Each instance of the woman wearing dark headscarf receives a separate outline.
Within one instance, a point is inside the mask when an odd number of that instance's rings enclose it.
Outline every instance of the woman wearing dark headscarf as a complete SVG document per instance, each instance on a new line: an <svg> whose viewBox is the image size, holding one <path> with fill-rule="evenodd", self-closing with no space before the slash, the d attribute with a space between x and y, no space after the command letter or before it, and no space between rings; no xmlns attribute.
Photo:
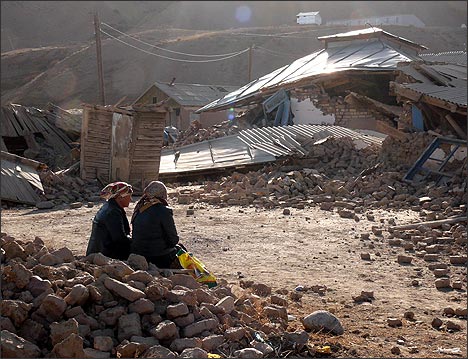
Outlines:
<svg viewBox="0 0 468 359"><path fill-rule="evenodd" d="M121 260L126 260L130 253L130 228L128 220L125 213L124 208L129 206L133 190L131 185L125 182L114 182L107 185L100 193L101 198L106 199L106 203L101 207L94 217L92 227L92 232L88 244L86 255L99 252L108 257Z"/></svg>
<svg viewBox="0 0 468 359"><path fill-rule="evenodd" d="M131 252L137 254L144 256L147 260L160 268L181 268L176 255L178 250L175 246L179 243L179 239L173 217L173 213L172 209L168 207L167 198L167 188L161 181L151 181L144 190L143 195L136 205L132 217L132 241Z"/></svg>

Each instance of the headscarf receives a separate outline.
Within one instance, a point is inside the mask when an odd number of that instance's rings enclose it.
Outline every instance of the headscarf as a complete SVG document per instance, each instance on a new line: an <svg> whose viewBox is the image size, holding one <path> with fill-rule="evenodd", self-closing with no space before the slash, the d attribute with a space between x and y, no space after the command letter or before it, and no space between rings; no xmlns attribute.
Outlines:
<svg viewBox="0 0 468 359"><path fill-rule="evenodd" d="M133 193L133 189L131 185L125 182L118 181L118 182L109 183L109 184L102 189L100 193L100 197L106 200L107 200L118 197L118 196L123 197L125 197L132 194Z"/></svg>
<svg viewBox="0 0 468 359"><path fill-rule="evenodd" d="M133 223L134 219L138 213L141 213L153 205L160 203L168 207L167 198L167 189L163 182L157 181L152 181L145 187L144 192L142 196L135 206L131 221Z"/></svg>

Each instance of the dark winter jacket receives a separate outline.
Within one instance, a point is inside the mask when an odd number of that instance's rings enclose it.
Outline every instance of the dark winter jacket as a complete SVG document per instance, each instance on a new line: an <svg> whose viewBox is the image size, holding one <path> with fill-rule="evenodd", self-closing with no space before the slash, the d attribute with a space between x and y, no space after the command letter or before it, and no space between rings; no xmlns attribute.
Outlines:
<svg viewBox="0 0 468 359"><path fill-rule="evenodd" d="M92 230L86 253L86 255L94 253L100 252L106 256L115 259L126 260L130 253L130 226L124 210L120 207L114 199L110 199L101 207L93 219Z"/></svg>
<svg viewBox="0 0 468 359"><path fill-rule="evenodd" d="M137 214L132 223L132 241L131 252L137 254L144 256L147 258L162 256L174 251L175 245L179 242L179 238L177 232L173 217L173 210L160 203L153 205L142 212Z"/></svg>

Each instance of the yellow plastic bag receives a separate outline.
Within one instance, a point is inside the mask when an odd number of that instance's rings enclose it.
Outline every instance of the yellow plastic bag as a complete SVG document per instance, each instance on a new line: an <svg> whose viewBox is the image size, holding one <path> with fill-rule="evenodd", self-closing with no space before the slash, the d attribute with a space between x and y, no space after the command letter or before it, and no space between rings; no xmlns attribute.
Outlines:
<svg viewBox="0 0 468 359"><path fill-rule="evenodd" d="M192 275L196 280L196 281L200 283L207 284L209 288L216 286L217 284L215 276L208 271L203 263L191 254L187 252L182 248L177 252L177 256L181 265L185 269L190 269Z"/></svg>

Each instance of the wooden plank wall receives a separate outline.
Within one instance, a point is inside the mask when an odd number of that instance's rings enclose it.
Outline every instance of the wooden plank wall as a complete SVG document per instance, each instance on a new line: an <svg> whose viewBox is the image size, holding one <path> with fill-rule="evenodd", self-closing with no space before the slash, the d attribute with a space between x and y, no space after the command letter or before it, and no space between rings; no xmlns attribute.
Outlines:
<svg viewBox="0 0 468 359"><path fill-rule="evenodd" d="M83 116L81 142L81 156L80 160L81 172L81 178L88 180L97 178L104 182L109 182L110 176L111 143L112 127L112 111L106 111L89 108L83 108Z"/></svg>
<svg viewBox="0 0 468 359"><path fill-rule="evenodd" d="M151 181L158 179L164 128L166 112L142 112L138 111L134 117L132 141L130 160L130 171L129 182L136 187L142 189Z"/></svg>

